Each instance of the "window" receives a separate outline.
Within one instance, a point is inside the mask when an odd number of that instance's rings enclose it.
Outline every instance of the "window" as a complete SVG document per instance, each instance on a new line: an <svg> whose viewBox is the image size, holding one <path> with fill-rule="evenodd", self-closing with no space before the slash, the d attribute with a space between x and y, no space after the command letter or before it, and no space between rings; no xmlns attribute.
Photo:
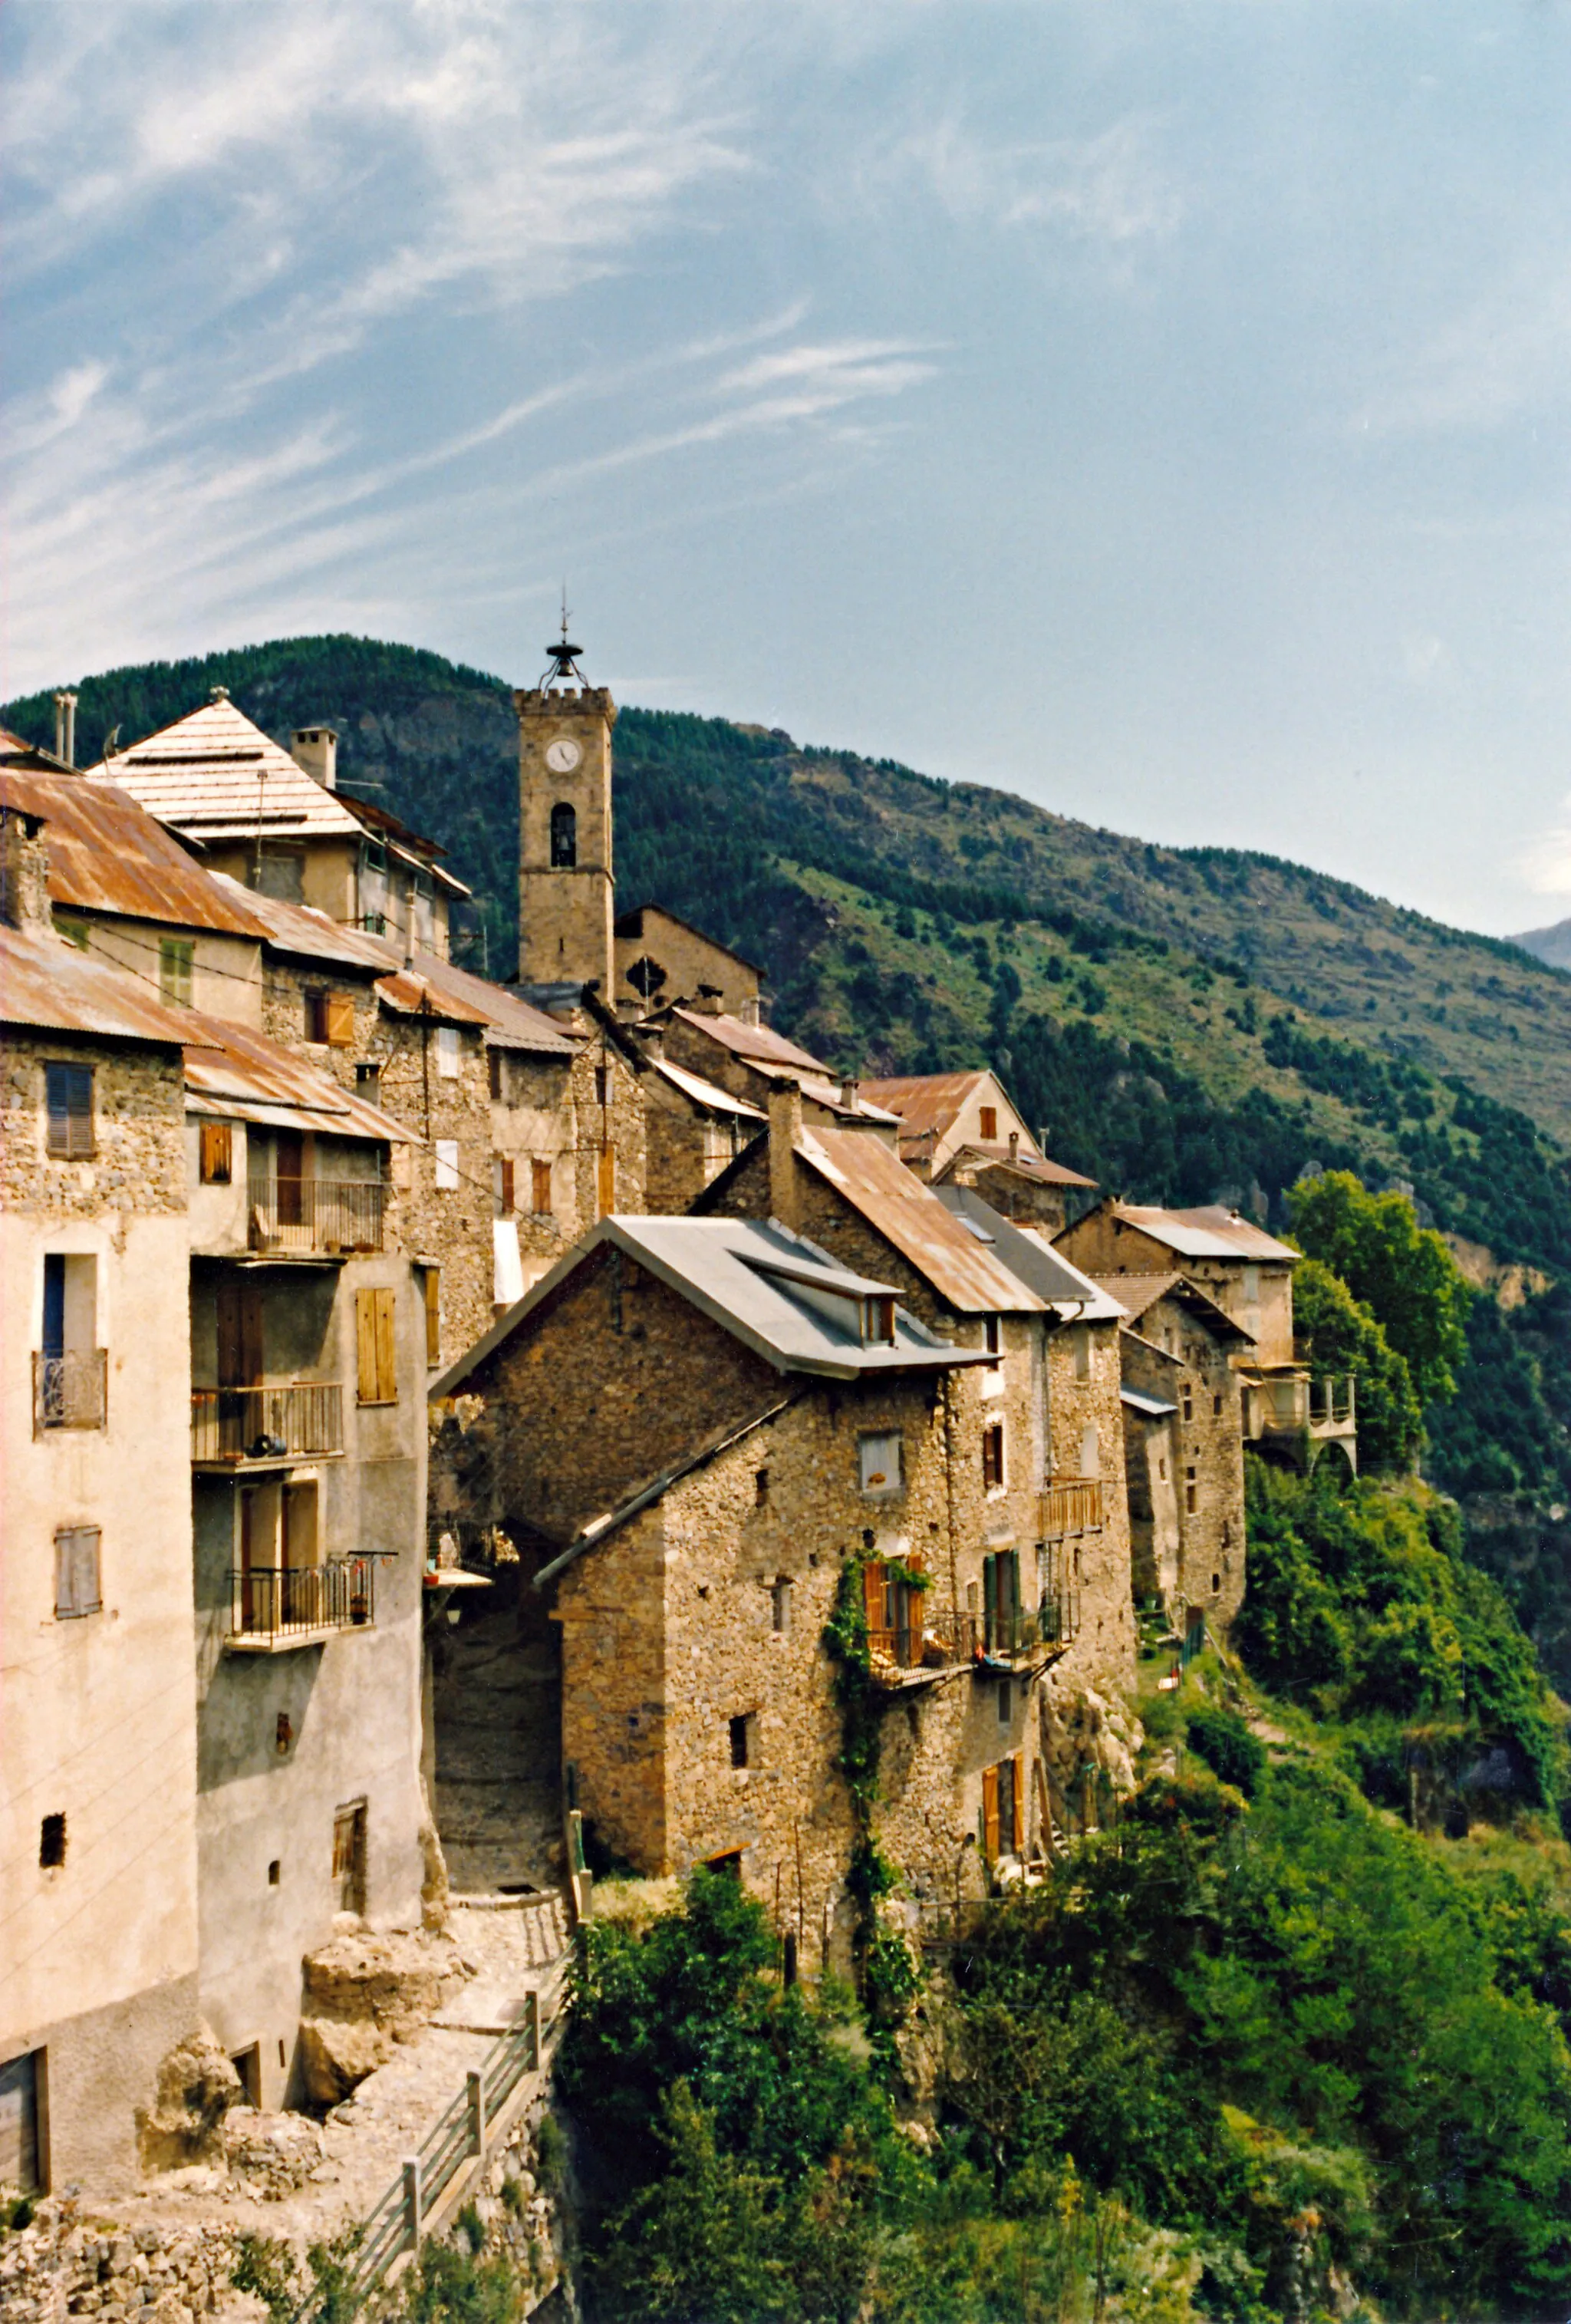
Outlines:
<svg viewBox="0 0 1571 2324"><path fill-rule="evenodd" d="M365 1874L367 1809L365 1801L356 1801L335 1811L332 1853L332 1877L337 1894L338 1910L363 1914L365 1903Z"/></svg>
<svg viewBox="0 0 1571 2324"><path fill-rule="evenodd" d="M357 1094L366 1102L374 1105L380 1105L381 1098L382 1065L378 1061L361 1061L355 1065L355 1084Z"/></svg>
<svg viewBox="0 0 1571 2324"><path fill-rule="evenodd" d="M1016 1852L1019 1842L1018 1826L1019 1788L1017 1781L1018 1761L1012 1757L983 1769L980 1837L985 1855L990 1862Z"/></svg>
<svg viewBox="0 0 1571 2324"><path fill-rule="evenodd" d="M861 1491L869 1495L888 1495L897 1493L902 1488L902 1440L898 1432L863 1435L859 1441Z"/></svg>
<svg viewBox="0 0 1571 2324"><path fill-rule="evenodd" d="M513 1216L515 1209L515 1164L511 1157L502 1157L493 1160L493 1194L496 1216L502 1219Z"/></svg>
<svg viewBox="0 0 1571 2324"><path fill-rule="evenodd" d="M1003 1488L1006 1482L1005 1467L1005 1432L1002 1423L993 1423L982 1431L982 1463L984 1489L988 1491Z"/></svg>
<svg viewBox="0 0 1571 2324"><path fill-rule="evenodd" d="M767 1504L769 1494L769 1471L767 1468L762 1468L756 1472L755 1482L756 1506L762 1507Z"/></svg>
<svg viewBox="0 0 1571 2324"><path fill-rule="evenodd" d="M792 1584L789 1577L777 1577L771 1588L772 1629L777 1635L788 1635L791 1628L791 1613Z"/></svg>
<svg viewBox="0 0 1571 2324"><path fill-rule="evenodd" d="M96 1152L94 1128L94 1067L52 1062L46 1065L47 1149L49 1156L64 1158L90 1158Z"/></svg>
<svg viewBox="0 0 1571 2324"><path fill-rule="evenodd" d="M892 1345L896 1337L895 1316L895 1300L893 1295L877 1295L867 1297L864 1306L864 1344Z"/></svg>
<svg viewBox="0 0 1571 2324"><path fill-rule="evenodd" d="M1186 1468L1185 1505L1187 1513L1196 1513L1198 1507L1197 1469L1192 1465Z"/></svg>
<svg viewBox="0 0 1571 2324"><path fill-rule="evenodd" d="M487 1050L488 1084L490 1097L493 1102L501 1102L503 1099L502 1052L493 1047Z"/></svg>
<svg viewBox="0 0 1571 2324"><path fill-rule="evenodd" d="M979 1136L983 1141L992 1142L997 1139L997 1114L996 1107L984 1105L978 1108Z"/></svg>
<svg viewBox="0 0 1571 2324"><path fill-rule="evenodd" d="M160 997L166 1004L188 1007L191 1003L194 955L194 941L188 938L163 937L160 944Z"/></svg>
<svg viewBox="0 0 1571 2324"><path fill-rule="evenodd" d="M440 1078L457 1079L460 1072L460 1035L457 1026L444 1025L437 1028L436 1041L437 1071Z"/></svg>
<svg viewBox="0 0 1571 2324"><path fill-rule="evenodd" d="M366 1405L398 1401L395 1326L395 1292L391 1287L359 1289L356 1294L356 1319L359 1404Z"/></svg>
<svg viewBox="0 0 1571 2324"><path fill-rule="evenodd" d="M1219 1572L1213 1572L1211 1578L1211 1591L1213 1595L1219 1595L1221 1591L1222 1578Z"/></svg>
<svg viewBox="0 0 1571 2324"><path fill-rule="evenodd" d="M734 1768L746 1768L749 1765L749 1719L745 1715L731 1716L728 1722L730 1765Z"/></svg>
<svg viewBox="0 0 1571 2324"><path fill-rule="evenodd" d="M456 1191L460 1185L459 1145L457 1140L438 1139L435 1142L435 1186L437 1191Z"/></svg>
<svg viewBox="0 0 1571 2324"><path fill-rule="evenodd" d="M549 1216L552 1211L551 1163L547 1160L536 1158L531 1163L531 1211L537 1216Z"/></svg>
<svg viewBox="0 0 1571 2324"><path fill-rule="evenodd" d="M1001 1357L1002 1349L1001 1319L997 1315L989 1315L984 1318L983 1330L983 1345L988 1353L996 1360Z"/></svg>
<svg viewBox="0 0 1571 2324"><path fill-rule="evenodd" d="M100 1560L101 1530L95 1526L57 1529L55 1536L55 1616L61 1619L77 1618L101 1611Z"/></svg>
<svg viewBox="0 0 1571 2324"><path fill-rule="evenodd" d="M233 1135L231 1123L203 1120L199 1125L199 1180L202 1185L230 1185L233 1174Z"/></svg>
<svg viewBox="0 0 1571 2324"><path fill-rule="evenodd" d="M41 1348L34 1360L35 1429L105 1426L106 1416L106 1352L96 1347L97 1259L94 1254L48 1252L43 1255Z"/></svg>
<svg viewBox="0 0 1571 2324"><path fill-rule="evenodd" d="M63 1868L67 1852L67 1820L64 1812L46 1814L41 1821L39 1861L41 1868L51 1869Z"/></svg>
<svg viewBox="0 0 1571 2324"><path fill-rule="evenodd" d="M338 1047L353 1047L354 1040L354 1002L352 994L309 989L304 995L306 1019L306 1039L310 1043Z"/></svg>
<svg viewBox="0 0 1571 2324"><path fill-rule="evenodd" d="M1220 1416L1223 1410L1223 1397L1220 1392L1215 1392L1212 1397L1212 1409L1213 1416Z"/></svg>
<svg viewBox="0 0 1571 2324"><path fill-rule="evenodd" d="M1193 1396L1191 1385L1185 1383L1181 1390L1182 1417L1186 1423L1193 1420Z"/></svg>
<svg viewBox="0 0 1571 2324"><path fill-rule="evenodd" d="M552 868L574 868L576 863L576 816L574 808L568 803L559 802L552 807L550 816L550 863Z"/></svg>
<svg viewBox="0 0 1571 2324"><path fill-rule="evenodd" d="M1018 1633L1021 1609L1019 1554L1015 1550L987 1554L983 1561L982 1591L985 1646L989 1650L999 1647L1012 1651Z"/></svg>
<svg viewBox="0 0 1571 2324"><path fill-rule="evenodd" d="M424 1298L426 1331L426 1353L427 1367L435 1367L440 1362L440 1293L441 1269L436 1267L429 1267L425 1269Z"/></svg>
<svg viewBox="0 0 1571 2324"><path fill-rule="evenodd" d="M1089 1328L1077 1325L1071 1333L1071 1359L1072 1375L1076 1380L1086 1381L1091 1377L1091 1342Z"/></svg>
<svg viewBox="0 0 1571 2324"><path fill-rule="evenodd" d="M594 1103L603 1109L609 1102L610 1080L608 1068L602 1065L594 1067Z"/></svg>

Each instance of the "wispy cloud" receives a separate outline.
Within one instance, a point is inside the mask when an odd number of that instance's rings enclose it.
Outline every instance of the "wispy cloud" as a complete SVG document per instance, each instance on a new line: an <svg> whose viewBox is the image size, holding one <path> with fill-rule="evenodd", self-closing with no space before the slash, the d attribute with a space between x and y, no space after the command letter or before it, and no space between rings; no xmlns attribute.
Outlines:
<svg viewBox="0 0 1571 2324"><path fill-rule="evenodd" d="M1571 404L1571 251L1537 247L1465 306L1409 356L1401 375L1391 378L1354 414L1355 431L1376 435L1476 433L1497 429L1524 416Z"/></svg>
<svg viewBox="0 0 1571 2324"><path fill-rule="evenodd" d="M1019 141L997 136L958 107L896 134L869 157L866 183L901 186L917 179L952 220L1007 230L1044 229L1111 251L1170 239L1184 222L1187 205L1178 177L1163 152L1162 123L1149 113L1126 114L1089 137Z"/></svg>

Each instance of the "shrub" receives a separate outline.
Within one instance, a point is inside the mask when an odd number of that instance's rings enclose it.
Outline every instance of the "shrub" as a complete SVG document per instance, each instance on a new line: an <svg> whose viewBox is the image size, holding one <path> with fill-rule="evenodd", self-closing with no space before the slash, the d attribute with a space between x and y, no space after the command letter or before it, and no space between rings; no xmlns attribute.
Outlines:
<svg viewBox="0 0 1571 2324"><path fill-rule="evenodd" d="M1253 1797L1267 1763L1265 1748L1237 1712L1219 1706L1201 1705L1189 1715L1187 1739L1189 1748L1198 1754L1223 1783L1230 1784L1247 1797Z"/></svg>

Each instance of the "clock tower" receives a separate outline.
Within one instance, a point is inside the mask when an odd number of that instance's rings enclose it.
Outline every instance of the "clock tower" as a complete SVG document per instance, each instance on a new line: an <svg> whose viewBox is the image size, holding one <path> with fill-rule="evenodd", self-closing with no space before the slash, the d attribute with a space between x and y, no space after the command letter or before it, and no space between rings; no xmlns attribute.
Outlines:
<svg viewBox="0 0 1571 2324"><path fill-rule="evenodd" d="M578 666L580 649L568 641L565 606L560 641L547 647L551 665L535 688L514 693L519 724L520 859L519 979L522 984L597 983L604 1005L613 1004L611 733L617 713L608 689L589 687Z"/></svg>

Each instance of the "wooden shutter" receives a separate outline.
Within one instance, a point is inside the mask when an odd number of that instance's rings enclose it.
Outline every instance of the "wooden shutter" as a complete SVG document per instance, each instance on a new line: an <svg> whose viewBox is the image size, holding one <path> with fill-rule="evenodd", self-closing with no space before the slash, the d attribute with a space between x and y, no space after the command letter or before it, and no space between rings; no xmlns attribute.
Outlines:
<svg viewBox="0 0 1571 2324"><path fill-rule="evenodd" d="M354 1039L354 1018L353 995L344 992L333 992L325 996L325 1015L324 1036L328 1046L353 1047Z"/></svg>
<svg viewBox="0 0 1571 2324"><path fill-rule="evenodd" d="M991 1142L996 1140L997 1136L997 1116L996 1107L983 1106L978 1109L979 1136L985 1141Z"/></svg>
<svg viewBox="0 0 1571 2324"><path fill-rule="evenodd" d="M365 1404L379 1402L378 1388L376 1314L377 1291L363 1288L356 1293L356 1337L357 1342L358 1402Z"/></svg>
<svg viewBox="0 0 1571 2324"><path fill-rule="evenodd" d="M398 1395L395 1327L395 1292L390 1287L379 1289L373 1293L375 1325L377 1401L395 1402Z"/></svg>
<svg viewBox="0 0 1571 2324"><path fill-rule="evenodd" d="M863 1569L864 1613L868 1628L870 1633L882 1631L887 1628L887 1577L885 1565L879 1561L869 1561Z"/></svg>
<svg viewBox="0 0 1571 2324"><path fill-rule="evenodd" d="M260 1386L263 1372L263 1314L261 1292L253 1284L221 1277L216 1294L217 1383L221 1388Z"/></svg>
<svg viewBox="0 0 1571 2324"><path fill-rule="evenodd" d="M996 1861L999 1853L1000 1825L999 1812L999 1767L995 1764L985 1768L982 1775L983 1802L982 1816L984 1854L989 1861Z"/></svg>
<svg viewBox="0 0 1571 2324"><path fill-rule="evenodd" d="M435 1267L428 1267L425 1271L425 1305L427 1360L428 1367L435 1367L440 1361L440 1290L441 1270Z"/></svg>
<svg viewBox="0 0 1571 2324"><path fill-rule="evenodd" d="M71 1158L91 1157L95 1151L94 1129L94 1068L61 1063L46 1065L47 1149L51 1156Z"/></svg>
<svg viewBox="0 0 1571 2324"><path fill-rule="evenodd" d="M512 1157L500 1157L496 1164L498 1214L504 1218L513 1216L515 1210L515 1165Z"/></svg>
<svg viewBox="0 0 1571 2324"><path fill-rule="evenodd" d="M536 1215L549 1216L552 1209L551 1165L548 1160L536 1159L531 1162L532 1188L531 1207Z"/></svg>
<svg viewBox="0 0 1571 2324"><path fill-rule="evenodd" d="M613 1145L606 1144L602 1147L598 1157L597 1188L599 1215L605 1216L614 1212L616 1198L616 1156Z"/></svg>
<svg viewBox="0 0 1571 2324"><path fill-rule="evenodd" d="M283 1499L283 1561L286 1567L296 1570L315 1566L319 1563L318 1488L315 1480L286 1485Z"/></svg>
<svg viewBox="0 0 1571 2324"><path fill-rule="evenodd" d="M232 1182L233 1153L233 1134L230 1123L203 1120L199 1126L200 1163L199 1173L201 1184L226 1185Z"/></svg>
<svg viewBox="0 0 1571 2324"><path fill-rule="evenodd" d="M56 1532L55 1610L57 1617L73 1617L97 1611L101 1606L100 1572L101 1531L96 1527L74 1527Z"/></svg>

